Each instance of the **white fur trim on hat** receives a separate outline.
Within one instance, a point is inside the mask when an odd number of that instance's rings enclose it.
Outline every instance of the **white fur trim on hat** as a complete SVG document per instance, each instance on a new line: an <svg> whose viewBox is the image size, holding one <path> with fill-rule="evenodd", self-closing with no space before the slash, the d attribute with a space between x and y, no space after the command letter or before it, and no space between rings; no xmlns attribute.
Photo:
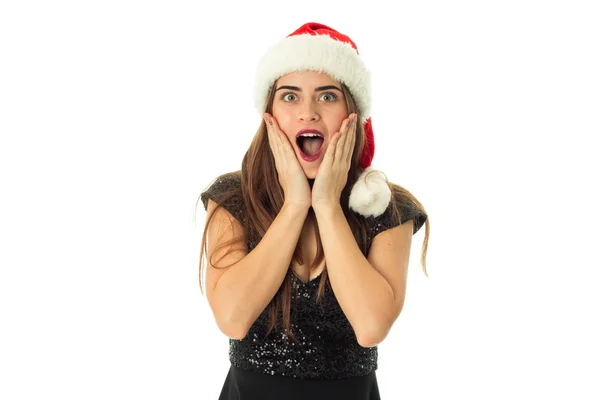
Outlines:
<svg viewBox="0 0 600 400"><path fill-rule="evenodd" d="M350 44L334 39L327 35L321 35L301 34L284 38L270 48L260 60L257 67L254 92L255 106L261 116L264 111L268 92L272 84L280 77L289 73L313 70L327 73L337 80L342 82L348 87L356 102L364 123L370 115L371 107L370 73L356 51Z"/></svg>
<svg viewBox="0 0 600 400"><path fill-rule="evenodd" d="M349 198L349 208L366 217L372 216L376 217L384 213L390 203L391 197L391 191L388 185L386 176L380 171L376 170L371 167L367 167L363 171L353 186Z"/></svg>

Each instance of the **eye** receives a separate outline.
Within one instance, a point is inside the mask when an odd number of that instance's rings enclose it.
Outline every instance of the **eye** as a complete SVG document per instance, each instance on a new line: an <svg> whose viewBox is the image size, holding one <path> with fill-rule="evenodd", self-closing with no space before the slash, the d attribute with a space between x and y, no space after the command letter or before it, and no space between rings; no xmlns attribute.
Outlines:
<svg viewBox="0 0 600 400"><path fill-rule="evenodd" d="M287 102L292 101L294 101L296 96L294 93L290 92L287 92L281 95L280 99ZM293 97L290 99L289 95Z"/></svg>
<svg viewBox="0 0 600 400"><path fill-rule="evenodd" d="M327 102L332 102L336 100L338 96L331 92L326 92L328 93L324 93L321 97L322 98L325 96L327 96L331 99L329 100L324 100Z"/></svg>

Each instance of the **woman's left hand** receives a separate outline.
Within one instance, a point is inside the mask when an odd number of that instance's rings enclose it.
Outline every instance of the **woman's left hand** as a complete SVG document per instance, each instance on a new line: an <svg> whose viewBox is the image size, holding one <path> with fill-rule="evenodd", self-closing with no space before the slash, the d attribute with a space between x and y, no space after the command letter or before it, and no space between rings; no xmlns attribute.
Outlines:
<svg viewBox="0 0 600 400"><path fill-rule="evenodd" d="M357 116L354 112L342 122L341 129L333 135L328 147L325 155L318 169L312 189L312 205L313 209L335 206L340 204L340 198L347 181L348 171L351 163L356 137L356 123Z"/></svg>

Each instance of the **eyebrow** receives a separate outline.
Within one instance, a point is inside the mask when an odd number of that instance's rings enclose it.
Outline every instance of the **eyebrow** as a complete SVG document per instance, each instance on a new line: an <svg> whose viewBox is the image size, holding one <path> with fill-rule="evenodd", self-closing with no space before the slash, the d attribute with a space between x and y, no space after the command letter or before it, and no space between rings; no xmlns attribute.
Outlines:
<svg viewBox="0 0 600 400"><path fill-rule="evenodd" d="M315 88L315 92L321 91L334 89L339 91L341 92L343 91L339 88L333 85L325 85L327 86L322 86ZM298 87L285 85L286 86L281 86L276 89L276 91L283 89L285 89L297 91L302 92L302 89Z"/></svg>

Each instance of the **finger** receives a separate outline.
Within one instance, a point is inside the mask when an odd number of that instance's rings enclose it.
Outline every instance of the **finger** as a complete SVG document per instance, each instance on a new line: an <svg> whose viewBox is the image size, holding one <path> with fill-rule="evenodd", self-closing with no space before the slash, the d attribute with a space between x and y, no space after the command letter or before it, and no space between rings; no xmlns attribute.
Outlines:
<svg viewBox="0 0 600 400"><path fill-rule="evenodd" d="M352 123L352 118L351 120L352 115L345 119L343 123L339 132L339 136L336 142L335 147L333 154L333 163L339 163L343 160L345 160L345 156L347 139L347 134L350 128Z"/></svg>
<svg viewBox="0 0 600 400"><path fill-rule="evenodd" d="M267 132L267 137L271 148L273 151L273 141L271 136L271 132L269 120L269 115L268 113L264 113L263 116L263 120L264 120Z"/></svg>
<svg viewBox="0 0 600 400"><path fill-rule="evenodd" d="M346 159L347 145L349 141L347 136L351 133L352 127L354 114L351 114L346 121L342 127L341 132L342 136L340 139L340 143L336 146L340 149L336 151L336 155L338 159L335 161L340 162Z"/></svg>
<svg viewBox="0 0 600 400"><path fill-rule="evenodd" d="M265 112L264 117L267 129L268 138L270 147L274 157L277 169L280 170L282 166L281 155L281 151L278 139L273 127L272 116Z"/></svg>
<svg viewBox="0 0 600 400"><path fill-rule="evenodd" d="M267 112L263 114L263 119L264 119L267 131L267 136L269 144L270 147L274 157L275 157L275 152L276 150L270 122L270 116Z"/></svg>
<svg viewBox="0 0 600 400"><path fill-rule="evenodd" d="M347 136L344 146L344 151L343 153L346 165L350 165L354 149L356 139L356 135L358 123L358 116L355 114L353 114L353 119L351 122L345 135Z"/></svg>
<svg viewBox="0 0 600 400"><path fill-rule="evenodd" d="M332 137L332 139L328 147L324 160L327 160L328 165L334 165L337 149L341 135L341 132L336 132Z"/></svg>

